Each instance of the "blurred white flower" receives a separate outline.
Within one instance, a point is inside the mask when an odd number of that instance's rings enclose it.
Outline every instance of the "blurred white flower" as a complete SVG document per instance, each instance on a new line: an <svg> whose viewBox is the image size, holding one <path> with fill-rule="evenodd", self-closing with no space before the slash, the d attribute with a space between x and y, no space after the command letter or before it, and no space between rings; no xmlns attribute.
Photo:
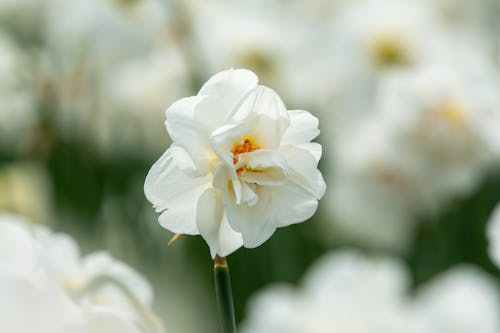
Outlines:
<svg viewBox="0 0 500 333"><path fill-rule="evenodd" d="M322 17L327 9L334 5L331 1L318 0L312 1L250 0L234 2L206 0L186 0L187 14L186 19L190 25L191 33L190 39L199 52L191 57L200 62L199 67L203 74L217 72L229 67L250 69L256 73L263 84L274 87L287 99L298 105L304 105L304 90L312 90L307 84L317 85L318 77L312 82L306 81L304 77L310 78L311 64L304 65L304 60L314 48L314 56L320 44L324 41L320 28L323 24ZM282 38L287 35L295 38Z"/></svg>
<svg viewBox="0 0 500 333"><path fill-rule="evenodd" d="M414 303L414 310L427 327L424 333L468 333L473 332L496 333L500 332L500 320L498 316L500 309L498 286L495 281L477 268L470 266L460 266L440 275L421 287L417 293Z"/></svg>
<svg viewBox="0 0 500 333"><path fill-rule="evenodd" d="M258 78L251 71L230 69L216 74L204 84L197 95L179 100L166 110L166 126L173 143L151 169L146 179L144 189L148 199L161 214L159 221L162 226L176 233L193 235L201 234L208 244L212 255L226 256L241 246L256 247L266 241L277 228L304 221L313 215L325 190L325 184L317 166L321 153L321 145L309 142L319 134L317 119L306 111L288 111L276 92L264 86L258 85Z"/></svg>
<svg viewBox="0 0 500 333"><path fill-rule="evenodd" d="M494 166L498 165L500 154L500 138L498 128L500 121L500 84L493 67L480 53L468 52L465 58L458 56L446 63L439 57L416 67L386 73L379 77L369 108L373 112L351 126L351 131L331 142L330 160L332 165L332 179L337 180L327 198L330 203L326 208L333 218L333 230L367 244L401 249L411 243L412 230L418 217L435 215L448 202L471 194Z"/></svg>
<svg viewBox="0 0 500 333"><path fill-rule="evenodd" d="M66 1L55 0L48 10L42 59L45 79L52 94L52 103L56 105L53 120L62 137L68 140L80 140L94 147L106 158L128 155L148 158L162 151L159 143L165 140L156 111L163 105L170 103L183 94L188 83L186 64L176 43L173 39L166 4L158 0L137 1L85 0Z"/></svg>
<svg viewBox="0 0 500 333"><path fill-rule="evenodd" d="M491 259L496 265L496 266L500 268L500 204L498 204L493 211L490 217L488 222L486 231L488 242L488 249L489 255Z"/></svg>
<svg viewBox="0 0 500 333"><path fill-rule="evenodd" d="M165 132L163 115L157 111L180 97L187 91L187 68L178 50L173 44L155 51L151 54L140 59L132 59L121 66L110 69L108 75L103 79L101 93L99 97L99 109L94 126L97 144L102 152L108 156L125 155L129 154L142 155L147 158L156 156L164 150L165 142L168 138Z"/></svg>
<svg viewBox="0 0 500 333"><path fill-rule="evenodd" d="M250 302L249 313L240 330L245 333L287 332L294 333L318 332L331 333L361 333L384 332L392 333L407 332L417 332L417 324L412 321L409 305L404 298L408 282L408 278L404 268L398 262L387 259L368 258L357 252L345 251L327 255L314 264L305 277L300 288L295 289L285 286L269 287Z"/></svg>
<svg viewBox="0 0 500 333"><path fill-rule="evenodd" d="M426 66L415 72L394 74L383 81L380 87L377 107L385 122L393 123L393 131L390 135L393 149L400 159L408 161L414 170L414 182L422 185L422 202L438 202L469 193L483 177L486 169L498 160L499 144L498 128L494 124L500 123L500 86L492 67L488 68L482 73L473 68L467 68L464 63L461 67L447 66Z"/></svg>
<svg viewBox="0 0 500 333"><path fill-rule="evenodd" d="M314 53L310 54L308 63L313 72L305 77L322 78L322 84L306 85L307 93L321 108L322 114L332 120L332 128L329 135L339 135L343 133L349 133L354 125L371 111L370 105L379 77L388 72L413 67L425 62L428 58L435 55L445 42L443 38L443 29L430 5L421 1L382 0L381 1L359 0L357 1L345 1L334 8L328 20L329 25L323 33L323 38L318 43Z"/></svg>
<svg viewBox="0 0 500 333"><path fill-rule="evenodd" d="M152 292L148 283L128 266L113 259L107 253L95 253L81 258L79 248L72 238L63 234L55 234L40 225L31 225L15 216L0 214L0 287L3 297L0 303L0 329L6 332L46 333L59 332L104 332L110 331L137 332L162 332L161 324L151 312Z"/></svg>
<svg viewBox="0 0 500 333"><path fill-rule="evenodd" d="M260 293L250 302L248 315L239 330L244 333L286 332L291 333L321 332L330 333L373 333L377 332L398 333L402 332L423 333L469 333L475 331L489 333L500 332L500 323L497 314L500 309L497 285L483 273L471 267L459 267L448 272L417 289L416 297L409 294L409 279L406 268L396 260L388 258L367 257L358 252L345 250L327 255L313 265L298 288L281 285L270 287Z"/></svg>

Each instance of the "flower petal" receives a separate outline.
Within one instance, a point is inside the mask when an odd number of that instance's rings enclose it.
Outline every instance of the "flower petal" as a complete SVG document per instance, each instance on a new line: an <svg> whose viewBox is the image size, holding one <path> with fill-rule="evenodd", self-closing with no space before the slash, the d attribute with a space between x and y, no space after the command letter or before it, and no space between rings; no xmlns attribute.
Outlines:
<svg viewBox="0 0 500 333"><path fill-rule="evenodd" d="M317 118L310 113L306 111L300 110L289 110L288 114L290 118L290 125L286 130L281 141L281 145L297 145L309 142L318 136L320 132L318 128L319 122Z"/></svg>
<svg viewBox="0 0 500 333"><path fill-rule="evenodd" d="M206 123L198 119L200 114L215 114L216 110L223 109L223 106L215 101L204 96L195 96L184 98L172 104L166 111L166 128L172 140L176 146L184 149L186 153L190 156L199 174L204 175L210 172L210 165L215 156L210 145L210 134L212 130L211 124Z"/></svg>
<svg viewBox="0 0 500 333"><path fill-rule="evenodd" d="M272 222L271 214L274 209L271 204L271 197L269 192L262 191L258 191L259 200L255 205L251 206L245 204L239 205L236 204L233 198L229 197L224 198L227 216L230 226L235 230L242 233L244 247L253 248L258 246L265 242L274 232L276 227Z"/></svg>
<svg viewBox="0 0 500 333"><path fill-rule="evenodd" d="M160 224L167 229L175 233L192 234L198 234L196 223L196 207L198 199L206 188L211 187L211 176L207 176L192 178L187 175L178 168L169 148L152 167L145 180L144 191L147 198L151 202L158 212L164 211L159 220Z"/></svg>
<svg viewBox="0 0 500 333"><path fill-rule="evenodd" d="M251 91L233 115L230 117L229 122L234 123L248 123L251 129L249 134L257 140L257 144L262 148L275 148L279 147L283 134L289 125L289 117L285 106L275 91L265 86L259 86Z"/></svg>
<svg viewBox="0 0 500 333"><path fill-rule="evenodd" d="M270 212L271 223L276 227L283 227L288 225L302 222L308 220L316 211L318 204L318 200L301 186L294 182L290 181L283 185L278 187L272 187L266 188L272 198L272 208Z"/></svg>
<svg viewBox="0 0 500 333"><path fill-rule="evenodd" d="M197 207L197 225L201 235L205 240L209 246L212 258L216 255L222 256L226 256L238 249L243 245L242 236L230 227L224 212L224 207L220 192L213 189L207 189L199 199Z"/></svg>
<svg viewBox="0 0 500 333"><path fill-rule="evenodd" d="M308 142L310 143L305 143L297 145L296 147L302 149L309 151L314 157L316 159L316 163L318 163L322 156L322 147L319 143L313 142Z"/></svg>
<svg viewBox="0 0 500 333"><path fill-rule="evenodd" d="M321 173L317 168L318 161L314 155L307 150L296 147L287 146L282 148L280 151L285 157L291 169L289 180L295 183L313 195L316 199L320 199L324 194L326 189L326 185Z"/></svg>
<svg viewBox="0 0 500 333"><path fill-rule="evenodd" d="M289 170L288 164L285 158L278 152L265 149L261 149L250 153L245 153L240 155L240 161L236 166L237 168L241 167L242 169L238 174L241 180L248 183L252 183L260 185L264 185L275 186L283 184L288 176Z"/></svg>
<svg viewBox="0 0 500 333"><path fill-rule="evenodd" d="M225 125L219 128L212 133L210 140L214 151L217 156L223 161L230 165L234 164L233 163L233 156L231 152L231 147L235 144L241 141L241 136L245 134L249 131L248 125L244 123L240 123L238 124L231 124Z"/></svg>
<svg viewBox="0 0 500 333"><path fill-rule="evenodd" d="M216 74L209 79L201 88L198 94L198 96L206 95L218 98L223 102L227 111L232 112L248 93L257 86L258 80L257 76L251 71L244 69L229 69Z"/></svg>
<svg viewBox="0 0 500 333"><path fill-rule="evenodd" d="M258 187L257 193L259 197L257 204L251 207L247 205L236 205L235 201L230 197L225 199L227 216L230 224L234 230L240 231L243 237L244 246L252 248L260 245L268 239L274 232L276 228L302 222L310 218L317 209L318 201L312 194L301 186L293 182L288 182L281 186L262 186Z"/></svg>

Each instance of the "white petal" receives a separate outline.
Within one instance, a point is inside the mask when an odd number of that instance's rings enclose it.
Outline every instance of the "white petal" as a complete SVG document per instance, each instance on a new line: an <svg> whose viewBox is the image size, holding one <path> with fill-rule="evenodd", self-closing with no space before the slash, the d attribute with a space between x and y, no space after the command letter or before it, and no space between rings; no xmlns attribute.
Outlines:
<svg viewBox="0 0 500 333"><path fill-rule="evenodd" d="M196 225L196 207L198 199L206 188L210 186L211 180L210 176L192 178L188 176L178 168L172 156L169 148L152 167L146 178L144 188L145 194L148 199L159 212L164 211L158 220L162 226L175 233L192 234L199 234Z"/></svg>
<svg viewBox="0 0 500 333"><path fill-rule="evenodd" d="M318 130L319 120L310 113L306 111L300 110L290 110L288 112L290 119L290 125L286 130L283 136L281 144L284 145L297 145L309 142L318 136L320 131Z"/></svg>
<svg viewBox="0 0 500 333"><path fill-rule="evenodd" d="M214 151L217 156L223 161L230 165L234 164L233 163L233 156L231 152L232 146L238 143L240 143L242 135L247 134L250 128L247 123L240 123L238 124L230 124L222 126L213 132L211 136L211 143Z"/></svg>
<svg viewBox="0 0 500 333"><path fill-rule="evenodd" d="M149 284L144 277L125 264L116 260L107 253L102 251L98 251L86 256L83 260L83 277L87 282L100 276L107 276L111 277L120 283L144 305L151 306L153 301L153 292ZM125 304L120 304L124 297L113 297L116 295L122 296L123 292L115 287L110 292L104 294L98 291L105 304L112 305L119 310L121 306L131 307L127 298Z"/></svg>
<svg viewBox="0 0 500 333"><path fill-rule="evenodd" d="M255 247L260 245L268 239L274 232L275 228L302 222L310 218L317 209L318 201L311 193L300 186L292 182L287 182L285 185L279 186L258 187L258 192L259 200L255 206L251 207L247 205L236 205L235 201L230 197L225 199L227 216L231 226L242 233L245 248L246 247Z"/></svg>
<svg viewBox="0 0 500 333"><path fill-rule="evenodd" d="M308 142L310 143L305 143L297 145L296 147L302 149L309 151L314 157L315 158L317 163L318 163L322 156L322 148L321 144L314 142Z"/></svg>
<svg viewBox="0 0 500 333"><path fill-rule="evenodd" d="M212 101L206 101L206 97L202 96L195 96L184 98L176 102L169 107L166 112L166 124L167 130L171 138L175 145L184 149L191 158L197 169L199 174L204 175L210 171L210 163L215 157L210 144L210 134L212 129L209 123L206 123L196 118L197 115L205 113L209 114L216 110L223 108L223 106L217 107Z"/></svg>
<svg viewBox="0 0 500 333"><path fill-rule="evenodd" d="M183 148L174 143L170 146L169 150L173 158L178 169L192 177L198 176L199 172L195 163L187 151Z"/></svg>
<svg viewBox="0 0 500 333"><path fill-rule="evenodd" d="M317 168L317 160L309 151L295 147L288 146L282 148L280 151L286 158L291 170L289 180L295 183L311 193L316 199L320 199L324 194L326 189L326 185L321 173Z"/></svg>
<svg viewBox="0 0 500 333"><path fill-rule="evenodd" d="M274 232L276 228L271 219L272 209L270 206L271 198L269 195L264 195L259 192L259 200L256 205L252 206L244 205L236 205L234 201L232 200L225 201L226 205L226 212L229 223L232 228L240 232L243 238L243 243L245 247L252 248L259 246L267 240Z"/></svg>
<svg viewBox="0 0 500 333"><path fill-rule="evenodd" d="M284 156L277 152L270 150L260 149L253 152L241 154L239 162L236 166L237 168L241 165L244 169L239 172L239 178L245 182L262 185L279 185L284 183L288 175L289 171L288 164Z"/></svg>
<svg viewBox="0 0 500 333"><path fill-rule="evenodd" d="M0 303L0 332L47 333L59 333L74 332L71 330L64 330L62 326L66 322L72 322L75 318L76 307L60 289L52 288L46 284L39 286L11 272L3 270L0 266L0 293L2 296Z"/></svg>
<svg viewBox="0 0 500 333"><path fill-rule="evenodd" d="M293 182L289 182L282 186L266 188L272 198L270 221L277 227L281 227L305 221L309 219L316 211L318 204L318 200L302 187Z"/></svg>
<svg viewBox="0 0 500 333"><path fill-rule="evenodd" d="M283 134L289 125L289 117L285 106L275 91L264 86L258 86L247 96L239 107L229 120L229 122L238 123L244 122L249 124L251 130L249 134L256 139L258 145L262 148L275 148L279 147Z"/></svg>
<svg viewBox="0 0 500 333"><path fill-rule="evenodd" d="M0 246L0 261L2 269L15 273L20 277L28 279L33 279L37 272L34 268L38 266L39 254L39 250L27 223L23 220L15 216L6 214L0 214L0 242L3 246Z"/></svg>
<svg viewBox="0 0 500 333"><path fill-rule="evenodd" d="M218 98L223 102L227 111L232 112L248 93L257 86L258 80L257 76L251 71L243 69L229 69L216 74L209 79L201 88L198 94L199 96L206 95Z"/></svg>
<svg viewBox="0 0 500 333"><path fill-rule="evenodd" d="M207 189L200 198L198 202L197 213L197 225L201 235L210 247L211 256L215 258L215 255L226 256L238 249L243 243L241 234L230 228L224 213L224 206L219 192L213 189Z"/></svg>
<svg viewBox="0 0 500 333"><path fill-rule="evenodd" d="M133 320L122 315L105 306L91 306L83 308L84 314L83 319L80 323L68 325L66 332L85 333L83 332L102 333L112 332L135 333L140 333L140 331L137 327L137 325Z"/></svg>

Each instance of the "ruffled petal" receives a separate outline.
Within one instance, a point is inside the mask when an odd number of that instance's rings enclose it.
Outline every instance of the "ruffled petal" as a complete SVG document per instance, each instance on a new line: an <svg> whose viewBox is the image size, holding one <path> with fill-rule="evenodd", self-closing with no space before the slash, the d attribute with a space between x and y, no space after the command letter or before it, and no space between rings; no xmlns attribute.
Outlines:
<svg viewBox="0 0 500 333"><path fill-rule="evenodd" d="M289 172L288 164L284 156L277 152L270 150L261 149L250 153L245 153L240 155L240 160L236 167L242 169L238 174L240 179L245 182L261 185L277 186L283 184L288 176Z"/></svg>
<svg viewBox="0 0 500 333"><path fill-rule="evenodd" d="M320 199L324 194L326 190L326 185L321 173L317 168L318 161L314 155L310 151L296 147L287 146L282 148L280 151L285 157L291 169L289 181L293 182L307 191L317 199Z"/></svg>
<svg viewBox="0 0 500 333"><path fill-rule="evenodd" d="M212 125L200 119L200 114L211 114L214 116L218 110L224 109L223 105L214 100L204 96L194 96L192 97L184 98L176 102L169 107L166 112L166 127L169 134L176 147L182 148L193 162L199 175L204 175L211 171L210 164L216 156L211 147L210 140L210 134L213 130ZM183 162L179 161L179 165ZM175 154L176 158L179 155Z"/></svg>
<svg viewBox="0 0 500 333"><path fill-rule="evenodd" d="M279 147L283 134L289 125L289 117L285 106L275 91L265 86L259 86L252 90L229 120L230 123L245 123L249 124L250 130L249 134L256 140L256 144L261 148L266 149L273 149Z"/></svg>
<svg viewBox="0 0 500 333"><path fill-rule="evenodd" d="M242 237L241 234L233 230L229 225L224 212L224 205L219 191L212 189L207 189L199 199L197 207L197 225L201 235L205 240L209 246L212 258L218 255L220 256L226 256L238 249L243 245Z"/></svg>
<svg viewBox="0 0 500 333"><path fill-rule="evenodd" d="M283 145L297 145L309 142L318 136L320 132L318 128L319 122L317 118L310 113L306 111L300 110L289 110L288 114L290 118L290 125L286 130L283 136L281 143Z"/></svg>
<svg viewBox="0 0 500 333"><path fill-rule="evenodd" d="M224 102L225 109L227 112L226 117L232 112L249 92L257 86L258 80L257 76L251 71L244 69L229 69L216 74L209 79L201 88L197 96L201 96L205 95L217 98Z"/></svg>
<svg viewBox="0 0 500 333"><path fill-rule="evenodd" d="M196 208L198 199L206 188L211 187L211 176L206 176L193 178L188 176L178 168L169 148L152 167L145 180L144 191L147 198L151 202L158 212L164 211L159 219L160 224L167 229L175 233L192 234L198 234L196 223Z"/></svg>

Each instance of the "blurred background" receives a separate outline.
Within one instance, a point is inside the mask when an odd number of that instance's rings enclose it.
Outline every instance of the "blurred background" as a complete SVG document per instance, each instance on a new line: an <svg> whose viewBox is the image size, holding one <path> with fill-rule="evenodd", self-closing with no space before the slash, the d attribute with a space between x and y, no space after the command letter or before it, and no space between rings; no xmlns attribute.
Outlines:
<svg viewBox="0 0 500 333"><path fill-rule="evenodd" d="M276 89L289 109L307 109L319 118L324 155L320 166L329 187L317 214L308 222L278 230L268 242L255 249L241 249L229 257L238 322L244 320L248 302L256 291L274 282L297 283L311 264L326 251L349 247L368 253L385 253L405 262L413 289L456 264L471 263L499 279L500 272L488 258L485 225L500 197L500 3L496 0L240 0L0 0L0 210L15 213L74 236L86 253L104 248L145 275L155 290L155 308L169 332L217 332L218 326L209 249L200 237L186 237L167 247L172 234L158 225L157 216L142 192L146 173L170 143L164 124L164 111L174 100L194 94L213 73L229 68L249 68L259 76L261 83Z"/></svg>

